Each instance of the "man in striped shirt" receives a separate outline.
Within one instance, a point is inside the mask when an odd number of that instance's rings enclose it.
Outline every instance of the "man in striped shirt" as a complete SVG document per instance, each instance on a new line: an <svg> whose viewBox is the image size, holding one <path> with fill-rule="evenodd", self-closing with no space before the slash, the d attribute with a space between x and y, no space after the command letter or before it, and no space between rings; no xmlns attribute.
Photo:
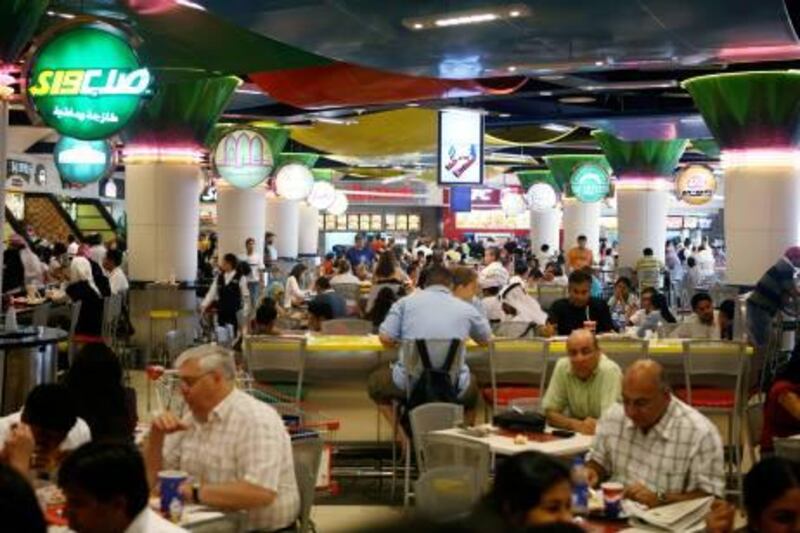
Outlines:
<svg viewBox="0 0 800 533"><path fill-rule="evenodd" d="M800 246L795 246L787 249L784 255L762 276L747 301L747 326L751 342L759 349L764 349L768 343L769 337L770 323L780 309L784 308L792 299L798 297L798 289L795 279L800 271Z"/></svg>

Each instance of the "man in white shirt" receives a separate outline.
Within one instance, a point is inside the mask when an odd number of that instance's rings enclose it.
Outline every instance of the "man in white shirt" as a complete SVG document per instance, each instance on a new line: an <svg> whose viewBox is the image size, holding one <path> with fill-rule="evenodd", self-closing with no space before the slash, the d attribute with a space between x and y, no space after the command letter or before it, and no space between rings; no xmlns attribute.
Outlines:
<svg viewBox="0 0 800 533"><path fill-rule="evenodd" d="M127 278L121 268L122 258L122 254L119 250L113 249L107 251L102 264L108 278L111 292L112 295L123 294L127 292L129 288L129 283Z"/></svg>
<svg viewBox="0 0 800 533"><path fill-rule="evenodd" d="M214 280L201 304L201 310L204 314L212 304L217 301L217 310L218 322L221 326L232 325L234 329L238 329L237 313L242 310L245 317L249 317L250 309L250 298L246 278L237 271L239 261L235 255L229 253L224 255L220 265L220 273Z"/></svg>
<svg viewBox="0 0 800 533"><path fill-rule="evenodd" d="M107 250L105 246L102 241L102 236L98 234L91 235L89 240L90 244L89 255L89 259L90 259L99 265L101 265L105 257Z"/></svg>
<svg viewBox="0 0 800 533"><path fill-rule="evenodd" d="M143 460L137 449L130 444L105 442L92 442L79 448L65 460L59 472L58 483L65 495L69 529L78 533L182 533L186 530L170 522L149 507L149 489Z"/></svg>
<svg viewBox="0 0 800 533"><path fill-rule="evenodd" d="M20 454L27 445L35 456L34 471L43 476L48 475L57 468L63 457L70 451L91 440L91 432L85 421L77 417L75 409L68 392L63 385L53 384L42 384L33 388L27 397L22 411L14 413L0 419L0 456L7 459L20 458ZM30 467L30 454L26 466L24 459L20 462L19 467Z"/></svg>
<svg viewBox="0 0 800 533"><path fill-rule="evenodd" d="M625 372L622 391L623 403L614 405L606 411L599 421L587 464L589 483L594 486L607 479L620 482L625 486L625 497L650 507L658 506L711 495L722 498L725 489L723 450L719 432L710 420L672 395L660 364L652 360L640 360L633 363Z"/></svg>
<svg viewBox="0 0 800 533"><path fill-rule="evenodd" d="M144 447L148 478L151 484L155 484L158 472L165 469L176 469L188 472L194 481L184 483L180 489L187 502L236 510L247 510L249 516L246 530L276 531L294 524L300 509L300 501L295 476L291 442L282 419L272 407L235 388L234 381L236 371L233 354L217 345L209 344L186 350L175 362L182 396L190 411L180 419L169 411L155 418Z"/></svg>
<svg viewBox="0 0 800 533"><path fill-rule="evenodd" d="M691 300L693 315L679 325L671 332L670 337L674 338L691 339L702 339L719 340L721 337L721 329L719 325L717 313L715 312L712 299L708 293L696 293Z"/></svg>
<svg viewBox="0 0 800 533"><path fill-rule="evenodd" d="M482 287L486 285L485 280L491 279L501 281L501 287L507 285L510 276L508 271L500 261L500 249L497 247L490 247L485 250L484 257L484 267L479 274L479 283Z"/></svg>
<svg viewBox="0 0 800 533"><path fill-rule="evenodd" d="M247 277L247 284L250 296L250 300L253 306L257 306L260 296L261 288L263 285L263 276L265 271L265 267L261 255L255 252L255 239L249 237L245 242L246 253L243 260L250 267L250 272Z"/></svg>
<svg viewBox="0 0 800 533"><path fill-rule="evenodd" d="M332 286L346 284L360 284L361 282L358 277L352 274L350 262L346 259L339 259L336 264L336 274L331 278L330 283Z"/></svg>

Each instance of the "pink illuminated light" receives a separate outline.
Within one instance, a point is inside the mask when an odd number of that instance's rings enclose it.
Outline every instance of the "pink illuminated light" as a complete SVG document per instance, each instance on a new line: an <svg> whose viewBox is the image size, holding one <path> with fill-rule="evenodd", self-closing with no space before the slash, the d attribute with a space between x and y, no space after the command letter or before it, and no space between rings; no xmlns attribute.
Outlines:
<svg viewBox="0 0 800 533"><path fill-rule="evenodd" d="M717 55L720 59L727 60L745 60L791 58L800 58L800 45L794 44L787 44L785 45L747 46L721 48Z"/></svg>
<svg viewBox="0 0 800 533"><path fill-rule="evenodd" d="M663 177L624 176L620 176L615 182L615 186L618 191L627 190L654 191L660 191L672 189L672 184L670 179Z"/></svg>
<svg viewBox="0 0 800 533"><path fill-rule="evenodd" d="M740 167L796 167L800 166L800 150L785 148L778 148L776 149L754 149L726 150L721 153L720 160L723 168Z"/></svg>
<svg viewBox="0 0 800 533"><path fill-rule="evenodd" d="M384 197L387 198L426 198L427 194L404 193L398 192L396 193L392 192L370 191L342 190L343 193L348 196Z"/></svg>
<svg viewBox="0 0 800 533"><path fill-rule="evenodd" d="M123 150L123 159L126 164L138 164L157 163L180 164L199 164L203 162L205 157L205 151L196 146L171 146L167 147L142 145L126 146Z"/></svg>

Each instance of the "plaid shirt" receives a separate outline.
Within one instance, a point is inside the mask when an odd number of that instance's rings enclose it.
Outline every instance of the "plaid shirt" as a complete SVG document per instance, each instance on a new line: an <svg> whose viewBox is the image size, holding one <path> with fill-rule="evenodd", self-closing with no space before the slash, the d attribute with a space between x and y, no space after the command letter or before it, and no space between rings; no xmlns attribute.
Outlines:
<svg viewBox="0 0 800 533"><path fill-rule="evenodd" d="M294 469L291 442L281 418L273 408L239 390L234 390L210 413L207 423L199 423L189 413L184 419L191 429L166 436L163 469L179 469L187 472L201 482L210 484L237 481L244 481L274 491L277 495L272 504L267 507L252 509L249 513L248 529L276 530L293 524L299 513L300 504Z"/></svg>
<svg viewBox="0 0 800 533"><path fill-rule="evenodd" d="M622 404L617 404L608 409L600 420L589 458L602 466L612 479L627 485L639 482L644 484L651 492L682 493L698 490L720 497L724 495L724 471L722 443L717 429L706 417L673 396L669 405L659 422L645 434L626 417Z"/></svg>

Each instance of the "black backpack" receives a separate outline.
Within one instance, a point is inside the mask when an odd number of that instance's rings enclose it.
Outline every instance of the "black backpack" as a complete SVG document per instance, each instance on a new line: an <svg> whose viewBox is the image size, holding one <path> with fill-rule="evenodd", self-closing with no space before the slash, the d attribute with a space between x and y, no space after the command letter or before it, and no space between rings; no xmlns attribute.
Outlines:
<svg viewBox="0 0 800 533"><path fill-rule="evenodd" d="M452 339L445 362L441 368L433 368L425 341L418 338L415 342L423 367L422 371L410 394L407 405L407 411L409 412L419 405L436 402L457 403L458 393L456 386L452 381L450 371L461 343L458 339Z"/></svg>

